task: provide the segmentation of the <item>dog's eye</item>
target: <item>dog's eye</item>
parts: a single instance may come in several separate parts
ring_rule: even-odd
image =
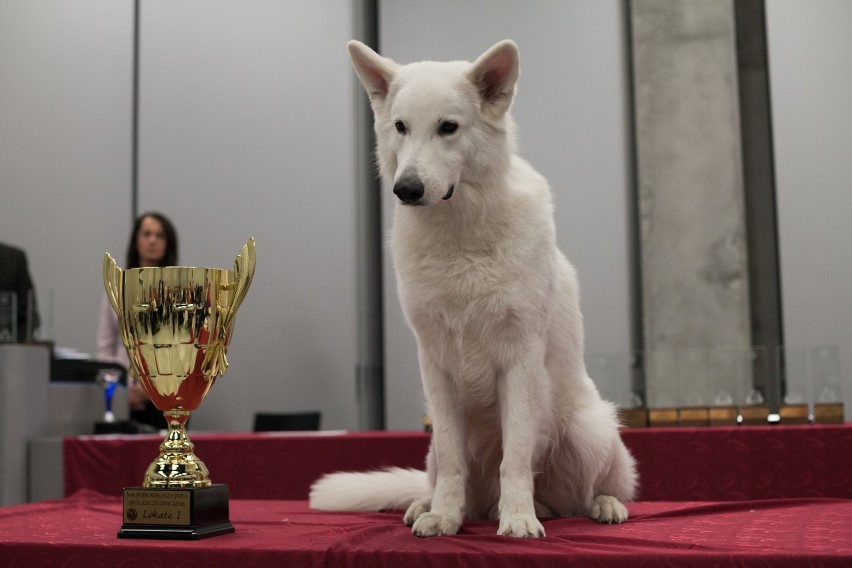
[[[451,134],[455,132],[458,128],[458,124],[456,122],[448,121],[443,121],[440,125],[439,129],[441,134]]]
[[[395,123],[396,130],[401,134],[405,134],[407,131],[407,129],[405,125],[402,121],[398,120]]]

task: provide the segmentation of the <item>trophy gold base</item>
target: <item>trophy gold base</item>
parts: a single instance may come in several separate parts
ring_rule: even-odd
[[[229,519],[229,493],[227,484],[214,484],[206,487],[174,488],[144,487],[126,487],[123,492],[123,523],[118,533],[119,538],[177,540],[197,540],[236,532]]]

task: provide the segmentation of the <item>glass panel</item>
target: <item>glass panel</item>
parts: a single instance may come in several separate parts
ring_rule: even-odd
[[[677,350],[678,380],[678,406],[682,408],[687,407],[708,407],[710,400],[710,386],[708,380],[707,349],[690,348]]]
[[[810,374],[812,386],[815,421],[819,423],[842,423],[844,417],[842,393],[841,361],[839,347],[835,345],[812,347],[810,351]]]
[[[54,320],[53,289],[47,289],[45,290],[39,290],[37,294],[37,301],[35,305],[37,312],[37,320],[31,316],[30,322],[38,321],[36,325],[31,324],[32,331],[31,336],[35,341],[50,341],[54,339]]]
[[[801,424],[810,422],[812,418],[812,410],[809,406],[809,402],[812,398],[810,391],[807,362],[807,350],[802,347],[778,347],[777,352],[777,367],[779,371],[778,379],[781,395],[781,405],[779,409],[781,424]]]
[[[750,366],[751,354],[750,350],[727,348],[714,348],[708,352],[708,381],[711,392],[711,406],[730,407],[738,406],[740,402],[744,400],[747,393],[751,391],[751,379]]]
[[[647,353],[646,366],[647,401],[649,408],[673,408],[677,406],[678,392],[677,353],[673,350],[656,350]]]

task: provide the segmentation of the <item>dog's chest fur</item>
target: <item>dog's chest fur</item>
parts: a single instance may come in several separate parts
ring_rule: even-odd
[[[440,211],[424,211],[414,208],[397,210],[392,243],[401,300],[406,317],[422,343],[437,351],[431,359],[442,362],[446,373],[483,403],[492,399],[494,379],[507,364],[506,357],[510,357],[518,350],[518,339],[529,326],[542,326],[542,309],[551,279],[552,230],[549,224],[523,223],[520,216],[495,209],[475,223],[468,216],[465,222],[457,223],[451,214],[442,219]]]

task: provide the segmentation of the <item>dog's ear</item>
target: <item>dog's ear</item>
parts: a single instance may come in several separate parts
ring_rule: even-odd
[[[503,40],[493,46],[476,60],[467,74],[468,79],[478,88],[483,104],[483,109],[498,117],[505,113],[511,105],[516,83],[520,73],[519,55],[517,46],[512,40]]]
[[[398,67],[396,63],[390,59],[381,56],[364,44],[356,40],[352,40],[347,43],[353,66],[361,82],[368,94],[374,107],[383,103],[387,95],[389,87]]]

